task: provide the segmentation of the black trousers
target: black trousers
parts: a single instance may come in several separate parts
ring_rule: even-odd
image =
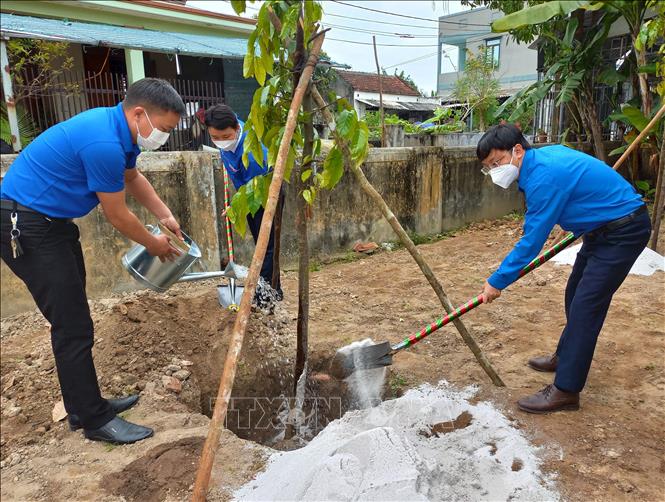
[[[265,280],[267,284],[271,285],[273,273],[274,265],[275,233],[275,229],[274,224],[272,225],[269,240],[260,275]],[[264,209],[262,206],[252,217],[250,213],[247,216],[247,222],[255,243],[257,242],[260,229],[264,213]],[[283,188],[280,192],[277,209],[280,211],[275,213],[275,218],[278,218],[283,210],[285,194]],[[279,271],[278,270],[277,283],[273,286],[277,291],[281,291],[281,284]]]
[[[592,361],[597,341],[614,294],[626,278],[631,268],[647,244],[651,233],[651,224],[646,211],[630,223],[617,229],[594,236],[585,236],[582,247],[579,251],[565,291],[565,308],[567,323],[561,335],[556,352],[559,358],[554,385],[561,390],[569,392],[580,392],[585,385]]]
[[[85,289],[86,275],[78,228],[72,221],[49,219],[39,214],[24,212],[18,212],[18,227],[21,232],[19,241],[25,254],[15,259],[10,248],[11,212],[2,208],[0,222],[0,243],[2,259],[8,266],[26,285],[41,312],[51,325],[51,341],[62,395],[66,412],[78,415],[84,428],[95,429],[104,425],[115,416],[108,402],[101,397],[92,355],[94,340],[94,331]]]

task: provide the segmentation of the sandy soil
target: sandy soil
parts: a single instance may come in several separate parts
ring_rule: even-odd
[[[166,295],[143,293],[125,295],[92,304],[98,337],[95,352],[101,386],[106,396],[132,391],[141,393],[141,402],[126,414],[129,419],[156,428],[156,436],[134,445],[118,447],[87,441],[78,433],[69,432],[64,422],[53,423],[50,412],[59,398],[47,325],[36,312],[2,319],[1,359],[2,413],[1,442],[2,452],[2,500],[186,500],[208,423],[207,412],[221,372],[232,317],[217,306],[214,282],[178,286]],[[551,382],[551,375],[531,371],[526,365],[527,358],[552,351],[564,324],[563,292],[570,267],[547,264],[509,288],[495,304],[480,307],[463,318],[508,387],[494,388],[451,326],[397,356],[387,381],[386,397],[396,396],[421,383],[445,379],[460,387],[473,382],[481,386],[478,399],[491,400],[543,448],[548,471],[558,474],[558,489],[568,500],[662,500],[665,469],[665,273],[648,277],[630,276],[616,295],[599,342],[580,411],[537,417],[517,411],[514,400]],[[443,309],[406,251],[383,252],[351,262],[330,264],[311,275],[310,368],[322,372],[337,347],[367,337],[395,342],[437,318]],[[234,394],[238,396],[278,396],[281,391],[291,395],[297,284],[295,273],[285,273],[285,299],[273,315],[253,315]],[[519,236],[519,221],[503,220],[476,225],[438,242],[419,246],[456,305],[478,293],[485,279]],[[268,449],[225,431],[215,465],[210,500],[224,500],[263,467]],[[344,395],[344,389],[336,384],[312,380],[310,388],[318,395]],[[270,434],[234,427],[240,437],[267,442]],[[171,375],[189,371],[177,393],[164,387]]]

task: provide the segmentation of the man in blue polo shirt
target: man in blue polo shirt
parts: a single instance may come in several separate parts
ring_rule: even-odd
[[[83,427],[86,438],[117,443],[131,443],[153,435],[152,429],[128,422],[116,415],[134,404],[139,396],[106,400],[101,397],[92,355],[94,333],[85,290],[86,275],[78,228],[71,219],[84,216],[100,203],[107,219],[125,236],[145,246],[152,255],[171,260],[178,252],[165,235],[153,236],[125,204],[125,194],[129,193],[170,229],[180,236],[179,225],[146,178],[134,168],[141,149],[154,150],[163,145],[185,111],[182,99],[166,81],[147,78],[130,85],[125,100],[116,107],[91,109],[48,129],[29,144],[11,165],[0,187],[1,211],[0,230],[1,257],[10,269],[25,283],[39,308],[51,325],[51,340],[63,399],[72,431]]]
[[[242,160],[246,133],[243,129],[244,124],[229,106],[221,104],[208,108],[205,112],[205,124],[212,141],[220,150],[222,162],[236,190],[257,176],[266,174],[270,170],[267,161],[267,149],[262,144],[263,158],[258,162],[251,153],[248,155],[249,165],[245,167]],[[283,295],[280,282],[279,270],[277,270],[275,280],[273,281],[275,239],[275,228],[273,224],[261,272],[261,277],[276,290],[277,298],[281,299]],[[252,217],[250,213],[247,217],[247,222],[256,244],[265,208],[261,207]],[[282,212],[284,195],[281,191],[277,210]],[[281,213],[276,213],[275,218],[281,217]]]
[[[485,302],[490,303],[501,295],[501,291],[518,279],[519,271],[538,255],[555,224],[577,236],[584,235],[583,245],[577,257],[565,291],[565,310],[567,321],[554,354],[530,359],[529,366],[539,371],[556,372],[554,383],[535,394],[518,400],[518,405],[524,412],[545,413],[566,409],[573,410],[579,409],[579,395],[585,384],[592,360],[596,342],[614,294],[626,278],[632,266],[647,244],[652,229],[644,202],[631,185],[606,164],[588,155],[560,145],[532,149],[517,127],[506,124],[491,127],[481,139],[477,147],[477,155],[483,165],[483,172],[491,177],[495,184],[507,189],[515,180],[525,196],[527,209],[523,237],[503,261],[498,270],[487,279],[482,294]]]

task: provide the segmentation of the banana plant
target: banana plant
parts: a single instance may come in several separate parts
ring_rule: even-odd
[[[543,3],[527,7],[507,15],[497,20],[492,23],[492,31],[497,32],[504,32],[513,30],[527,26],[531,26],[544,23],[557,16],[565,16],[578,9],[593,10],[597,10],[603,8],[603,2],[579,1],[570,1],[554,0]]]

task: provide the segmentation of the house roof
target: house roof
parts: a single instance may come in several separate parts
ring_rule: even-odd
[[[384,100],[383,103],[383,107],[388,110],[413,111],[433,111],[440,107],[439,103],[431,102],[408,102]],[[380,104],[379,100],[369,99],[356,99],[359,101],[373,108],[379,108]]]
[[[181,2],[162,0],[132,0],[132,3],[165,10],[203,16],[207,17],[227,20],[252,25],[256,25],[256,20],[251,18],[244,18],[240,16],[219,13],[196,7],[187,6],[185,1]]]
[[[164,32],[137,28],[131,28],[102,24],[21,16],[3,13],[0,17],[0,32],[3,36],[15,38],[33,38],[63,41],[91,45],[135,49],[166,53],[218,57],[241,58],[245,56],[247,41],[243,38],[218,37],[183,33]]]
[[[345,81],[355,90],[369,92],[379,92],[379,78],[377,74],[373,73],[352,71],[338,70],[337,72],[341,78]],[[381,75],[382,90],[384,94],[389,94],[411,96],[420,96],[420,93],[396,76],[388,75]]]

